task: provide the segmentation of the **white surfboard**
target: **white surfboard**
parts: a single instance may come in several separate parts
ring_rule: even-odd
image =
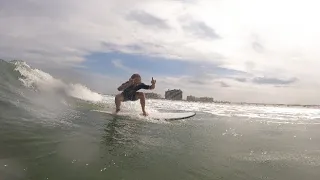
[[[157,120],[169,120],[167,121],[175,120],[179,120],[183,119],[190,118],[196,115],[196,113],[194,112],[149,112],[149,115],[146,117],[149,118]],[[108,114],[113,116],[117,116],[130,117],[138,116],[145,117],[141,114],[143,113],[136,113],[136,114],[133,112],[121,112],[121,111],[117,114],[115,115],[113,111],[92,110],[95,111]]]

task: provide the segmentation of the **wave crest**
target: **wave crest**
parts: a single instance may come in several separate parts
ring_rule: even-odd
[[[26,62],[22,61],[13,61],[15,62],[11,62],[15,65],[15,71],[17,71],[22,75],[19,79],[25,87],[31,88],[35,90],[35,91],[44,92],[56,92],[60,93],[61,92],[69,96],[83,100],[87,101],[91,101],[95,102],[102,101],[103,97],[102,95],[96,92],[91,91],[90,89],[85,86],[81,84],[67,84],[62,81],[62,80],[54,78],[54,77],[47,73],[35,68],[31,68]]]

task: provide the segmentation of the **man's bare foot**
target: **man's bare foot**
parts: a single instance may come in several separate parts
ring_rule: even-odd
[[[144,116],[148,116],[148,112],[147,114],[144,110],[143,115]]]
[[[121,109],[118,109],[112,114],[116,115],[120,110]]]

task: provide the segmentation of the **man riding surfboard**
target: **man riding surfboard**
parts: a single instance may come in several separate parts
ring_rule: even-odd
[[[143,92],[137,92],[138,90],[143,89],[153,90],[155,88],[156,80],[152,79],[154,78],[152,76],[151,85],[147,85],[141,82],[141,76],[138,74],[133,74],[129,80],[117,88],[119,90],[117,91],[122,91],[120,94],[116,95],[115,99],[116,109],[115,114],[117,114],[120,110],[120,108],[121,102],[130,101],[135,101],[139,99],[140,99],[140,102],[142,110],[144,116],[146,116],[148,115],[145,110],[145,96]]]

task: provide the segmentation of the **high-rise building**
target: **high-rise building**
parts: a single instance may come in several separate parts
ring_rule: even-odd
[[[165,99],[174,100],[182,100],[182,91],[179,89],[172,89],[174,90],[169,90],[165,92]]]

